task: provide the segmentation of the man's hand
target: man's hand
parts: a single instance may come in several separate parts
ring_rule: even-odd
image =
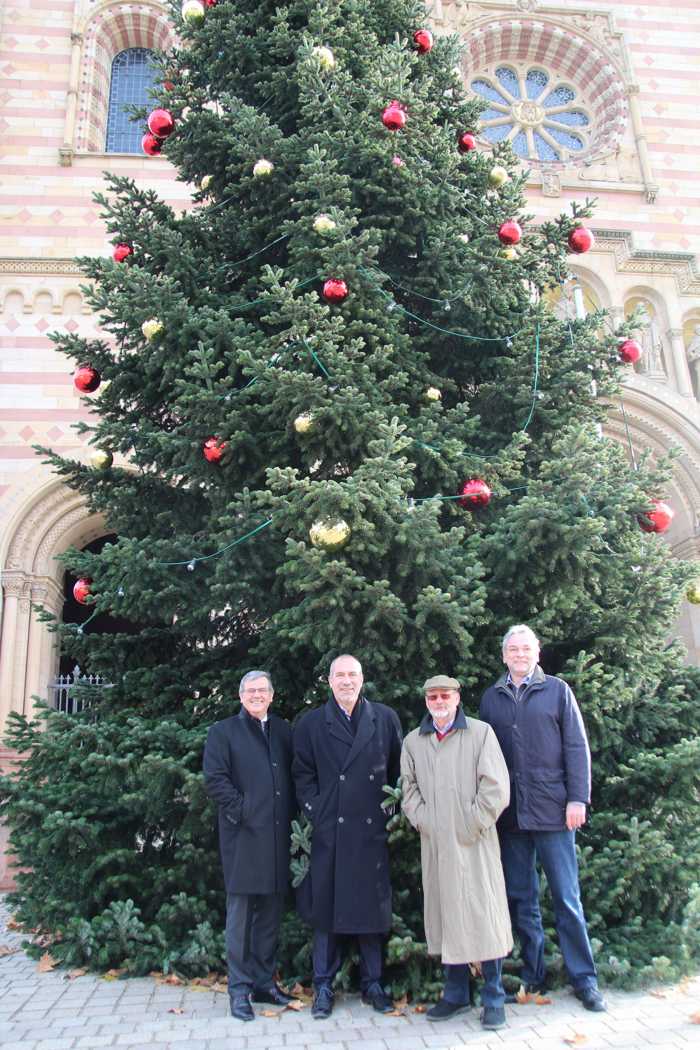
[[[571,802],[566,805],[566,825],[569,830],[575,830],[579,828],[585,823],[586,817],[586,807],[584,803]]]

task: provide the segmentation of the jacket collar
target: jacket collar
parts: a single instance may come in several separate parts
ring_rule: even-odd
[[[342,764],[341,769],[345,770],[350,765],[372,737],[375,731],[375,714],[371,703],[361,694],[357,702],[363,704],[363,711],[358,723],[355,735],[352,739],[352,745]],[[324,713],[326,728],[329,734],[347,744],[350,737],[347,728],[343,725],[336,712],[337,703],[331,695],[325,706]]]
[[[435,728],[432,717],[428,711],[421,721],[419,728],[419,735],[428,735],[435,732]],[[460,730],[468,728],[468,721],[460,704],[456,712],[454,721],[451,728]]]
[[[531,673],[529,682],[527,687],[528,689],[534,686],[542,686],[545,682],[545,674],[538,663]],[[505,672],[498,680],[495,684],[496,688],[506,691],[509,695],[513,695],[508,687],[508,672]]]

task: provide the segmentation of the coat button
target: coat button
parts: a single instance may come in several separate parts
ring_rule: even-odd
[[[365,819],[367,824],[372,824],[372,819],[373,818],[369,817]]]
[[[281,792],[280,791],[276,791],[276,795],[278,798],[281,794]]]
[[[342,816],[338,818],[338,823],[340,824],[344,823],[344,819]]]
[[[346,779],[344,774],[340,774],[339,779],[341,781],[345,781],[345,779]]]
[[[372,781],[374,780],[374,775],[372,774],[369,775],[369,780]]]
[[[307,810],[311,810],[311,804],[307,803],[306,802],[305,807]]]
[[[272,765],[275,769],[276,768],[278,764],[275,762],[273,762]]]

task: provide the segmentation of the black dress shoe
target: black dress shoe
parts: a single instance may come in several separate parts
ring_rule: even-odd
[[[312,1004],[311,1011],[312,1016],[316,1019],[322,1019],[330,1017],[333,1009],[334,1001],[334,995],[331,988],[327,985],[321,985],[315,992]]]
[[[231,1000],[231,1016],[242,1021],[253,1021],[255,1017],[251,1004],[249,996],[237,996]]]
[[[587,1010],[595,1012],[605,1012],[608,1008],[602,995],[597,987],[586,987],[574,991],[575,996],[579,999]]]
[[[380,1013],[388,1013],[394,1009],[394,1004],[392,999],[388,996],[379,982],[375,981],[366,988],[362,995],[362,1000],[364,1004],[372,1006],[374,1010]]]
[[[436,1022],[449,1019],[459,1014],[467,1012],[471,1009],[471,1003],[466,1003],[460,1004],[448,1001],[443,998],[426,1012],[426,1019],[432,1022]]]
[[[277,984],[267,989],[254,989],[252,996],[253,1002],[282,1006],[286,1006],[295,998],[282,990]]]
[[[509,1004],[516,1004],[519,1002],[518,995],[526,994],[529,995],[542,996],[546,994],[545,987],[542,985],[531,984],[521,985],[519,991],[516,993],[506,993],[505,1002]]]

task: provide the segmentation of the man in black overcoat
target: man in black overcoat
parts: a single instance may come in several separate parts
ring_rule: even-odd
[[[392,907],[386,827],[387,815],[382,808],[384,784],[395,785],[400,772],[401,728],[396,712],[383,704],[370,702],[361,695],[363,680],[361,664],[353,657],[345,654],[334,660],[328,673],[332,696],[324,706],[304,714],[294,730],[293,774],[299,806],[312,823],[310,870],[300,889],[297,902],[301,915],[313,926],[314,1018],[329,1017],[333,1007],[332,982],[341,964],[341,935],[354,934],[359,942],[362,999],[380,1012],[388,1012],[394,1006],[382,987],[382,942],[391,925]]]
[[[207,794],[218,803],[219,842],[227,897],[226,938],[229,994],[232,1016],[244,1021],[255,1019],[251,1001],[285,1005],[292,999],[274,982],[275,960],[279,930],[288,884],[291,821],[296,810],[291,772],[291,728],[287,722],[268,711],[273,698],[272,682],[267,672],[255,670],[242,677],[239,688],[241,712],[214,724],[209,730],[204,752],[204,775]]]

